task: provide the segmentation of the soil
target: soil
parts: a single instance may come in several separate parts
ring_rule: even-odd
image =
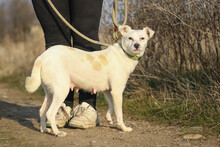
[[[40,133],[39,128],[39,110],[43,100],[43,98],[38,99],[34,98],[34,96],[9,87],[7,84],[0,84],[0,146],[55,146],[59,147],[61,146],[65,147],[72,146],[115,146],[134,146],[138,147],[140,146],[151,147],[155,146],[159,147],[180,146],[199,146],[216,147],[220,145],[220,138],[214,137],[206,136],[200,139],[192,140],[184,140],[183,137],[185,135],[184,131],[181,127],[173,126],[158,125],[145,121],[130,120],[129,118],[124,117],[125,122],[127,126],[131,126],[134,130],[128,133],[124,133],[120,131],[113,125],[112,126],[108,125],[104,118],[105,110],[100,109],[98,108],[100,122],[101,126],[84,130],[80,129],[64,128],[59,129],[66,132],[68,132],[67,136],[62,138],[58,138],[50,134],[44,133]]]

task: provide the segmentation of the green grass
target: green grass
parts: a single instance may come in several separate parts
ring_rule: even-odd
[[[8,76],[4,76],[0,78],[0,82],[3,83],[7,83],[11,86],[15,87],[20,90],[23,91],[25,91],[24,87],[23,84],[24,86],[24,82],[23,78],[24,80],[24,75],[21,73],[17,74],[16,74]]]
[[[216,75],[209,71],[199,71],[179,73],[175,72],[171,72],[167,70],[168,71],[161,71],[154,74],[155,78],[146,78],[138,76],[131,78],[135,78],[135,84],[130,84],[126,89],[127,91],[125,97],[129,98],[124,102],[124,110],[134,119],[142,119],[159,123],[163,123],[172,125],[185,126],[200,126],[204,128],[203,134],[217,135],[220,134],[220,92],[219,94],[220,86],[220,77]],[[142,91],[139,93],[134,91]]]
[[[182,101],[167,102],[161,101],[155,101],[149,98],[145,98],[131,101],[127,100],[124,104],[124,111],[128,113],[131,118],[135,119],[139,119],[157,122],[158,123],[163,123],[172,125],[189,126],[201,126],[205,128],[214,135],[218,135],[220,132],[220,116],[217,110],[217,104],[212,103],[214,104],[204,103],[205,104],[199,106],[194,102],[193,102],[186,104],[186,102]]]
[[[26,91],[24,86],[26,75],[23,73],[15,73],[15,74],[8,76],[4,76],[0,78],[0,82],[2,83],[6,83],[11,87],[13,87],[25,93],[27,93],[27,91]],[[40,87],[36,92],[35,94],[37,95],[44,96],[44,91],[42,87]]]

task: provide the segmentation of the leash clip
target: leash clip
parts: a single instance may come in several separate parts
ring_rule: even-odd
[[[122,35],[118,32],[118,28],[115,24],[111,25],[113,26],[113,39],[117,41],[122,38]]]

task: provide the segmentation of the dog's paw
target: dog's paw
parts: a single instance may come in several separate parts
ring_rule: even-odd
[[[110,113],[107,113],[105,118],[107,121],[109,125],[113,125],[113,123],[112,118]]]
[[[131,132],[133,129],[130,127],[125,127],[121,129],[123,130],[121,131],[126,132]]]
[[[48,128],[44,129],[43,130],[41,127],[40,132],[45,133],[51,133],[51,129]]]
[[[68,134],[66,132],[60,131],[59,133],[54,136],[58,137],[64,137]]]
[[[113,125],[113,120],[112,122],[111,116],[109,119],[106,115],[106,119],[109,125]]]
[[[113,121],[111,120],[107,120],[109,125],[113,125]]]

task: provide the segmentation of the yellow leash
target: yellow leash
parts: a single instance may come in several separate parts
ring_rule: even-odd
[[[114,0],[113,7],[112,15],[113,23],[113,38],[116,40],[120,39],[120,36],[118,34],[118,30],[119,24],[117,22],[117,8],[118,10],[117,0]],[[124,22],[120,25],[125,25],[127,22],[127,11],[128,7],[127,0],[124,0],[124,10],[125,8],[124,17]]]
[[[86,36],[73,27],[60,13],[56,8],[51,1],[52,0],[47,0],[49,4],[54,11],[58,16],[70,29],[76,33],[81,37],[92,43],[104,46],[110,46],[110,44],[104,43],[103,43],[99,41],[94,40]],[[113,23],[114,21],[113,28],[114,26],[113,37],[114,39],[118,40],[119,37],[118,36],[117,32],[118,32],[117,30],[119,25],[117,23],[117,0],[114,1],[113,16]],[[124,0],[125,4],[125,17],[123,25],[126,24],[127,18],[127,0]],[[115,36],[117,37],[114,37]]]

